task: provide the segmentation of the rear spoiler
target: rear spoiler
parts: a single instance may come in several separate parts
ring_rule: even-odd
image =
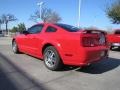
[[[102,33],[106,35],[108,33],[102,30],[95,30],[87,29],[82,31],[84,33],[92,33],[90,34],[94,33],[92,34],[97,33]]]

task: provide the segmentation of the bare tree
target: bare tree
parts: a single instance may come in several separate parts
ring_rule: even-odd
[[[62,20],[58,13],[50,9],[44,8],[43,10],[42,8],[41,17],[42,21],[45,23],[56,23]],[[35,21],[33,22],[37,22],[37,19],[40,18],[40,14],[39,11],[37,11],[32,15],[30,16],[30,20]]]
[[[6,32],[8,32],[8,24],[9,22],[17,20],[17,19],[14,15],[10,14],[3,14],[1,17],[1,18],[3,22],[6,26]]]

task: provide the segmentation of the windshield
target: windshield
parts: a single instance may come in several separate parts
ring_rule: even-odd
[[[77,28],[77,27],[65,24],[55,24],[58,26],[70,32],[76,32],[80,30],[80,28]]]

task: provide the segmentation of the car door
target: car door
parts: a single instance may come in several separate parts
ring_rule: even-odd
[[[36,25],[28,29],[28,33],[30,34],[26,35],[26,41],[27,45],[26,43],[27,53],[28,53],[32,55],[37,56],[40,52],[40,50],[38,50],[40,46],[41,42],[41,37],[40,39],[41,35],[41,32],[43,28],[43,24],[38,24],[40,25]]]
[[[22,33],[23,34],[18,35],[16,39],[17,39],[17,41],[19,48],[22,52],[26,52],[27,50],[27,46],[26,48],[27,44],[27,35]]]

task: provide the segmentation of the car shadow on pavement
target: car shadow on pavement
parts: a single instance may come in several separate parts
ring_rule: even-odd
[[[120,59],[113,58],[109,58],[109,59],[104,60],[97,63],[95,63],[87,67],[81,69],[77,69],[76,71],[81,72],[92,74],[101,74],[112,70],[116,68],[120,65]]]
[[[24,71],[22,70],[12,62],[11,61],[10,59],[5,56],[5,55],[0,52],[0,90],[48,90],[46,86],[41,83],[36,81],[34,78],[29,75]]]
[[[13,84],[10,79],[9,79],[5,73],[1,68],[0,66],[0,90],[17,90],[16,86],[14,85]]]

